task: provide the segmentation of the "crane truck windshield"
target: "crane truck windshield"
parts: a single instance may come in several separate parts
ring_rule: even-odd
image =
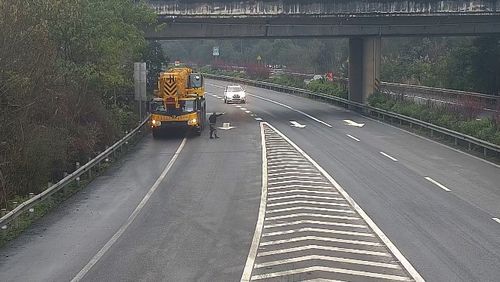
[[[172,108],[174,109],[166,109],[162,101],[156,101],[152,102],[151,107],[152,112],[155,113],[171,115],[176,115],[180,114],[191,113],[195,111],[196,109],[196,104],[195,100],[183,100],[178,102],[180,103],[180,108],[178,109]]]

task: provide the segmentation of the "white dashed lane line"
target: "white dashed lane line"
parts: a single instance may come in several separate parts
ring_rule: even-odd
[[[450,189],[440,183],[436,181],[430,177],[425,177],[425,179],[442,189],[448,192],[451,191]]]
[[[360,139],[357,138],[349,134],[346,134],[348,137],[356,141],[356,142],[360,142]]]
[[[258,115],[255,114],[251,112],[253,111],[247,110],[249,109],[243,107],[243,106],[235,104],[233,104],[231,105],[243,111],[247,114],[248,114],[252,117],[257,121],[263,121],[263,119],[256,116]],[[224,100],[224,98],[217,95],[206,92],[206,94],[211,96],[215,98],[220,100]]]
[[[395,162],[397,162],[399,161],[395,158],[383,152],[381,152],[379,153],[386,157],[390,159]]]
[[[254,94],[250,94],[250,92],[248,95],[262,100],[267,101],[286,108],[301,114],[309,118],[330,128],[334,127],[333,126],[319,119],[300,110],[299,110],[287,105],[271,99],[265,98]]]
[[[500,223],[500,219],[495,217],[493,218],[492,219],[498,223]]]

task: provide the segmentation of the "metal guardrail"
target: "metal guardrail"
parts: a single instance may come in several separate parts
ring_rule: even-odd
[[[450,89],[438,88],[425,86],[386,82],[380,82],[380,91],[391,94],[398,95],[402,94],[409,97],[416,97],[428,100],[432,100],[450,103],[460,103],[464,101],[464,99],[471,98],[476,99],[486,110],[493,111],[497,111],[496,109],[500,103],[500,96],[487,94]],[[348,78],[336,78],[336,81],[347,87],[348,82]]]
[[[403,94],[404,96],[424,99],[444,103],[458,104],[463,103],[465,99],[470,98],[476,99],[482,106],[484,110],[494,112],[500,112],[500,95],[494,95],[472,92],[450,89],[432,87],[416,85],[387,82],[382,81],[380,84],[380,91],[386,93],[393,95],[398,95]],[[270,70],[276,74],[285,74],[312,78],[315,74],[302,73],[285,70]],[[339,77],[335,77],[334,80],[347,88],[348,85],[349,78]],[[245,67],[230,66],[230,69],[235,70],[245,70]]]
[[[432,87],[416,85],[387,82],[380,82],[380,90],[384,92],[392,92],[395,94],[404,94],[409,96],[418,97],[429,99],[434,99],[438,98],[442,100],[446,100],[449,102],[458,102],[462,99],[469,97],[478,99],[488,110],[495,111],[497,106],[500,105],[500,96],[494,95],[450,89]],[[347,87],[349,79],[348,78],[336,77],[335,80]],[[302,76],[313,77],[315,74],[308,74],[289,72],[285,72],[283,73]]]
[[[205,74],[205,77],[221,80],[236,82],[267,89],[288,93],[308,96],[335,102],[347,108],[361,110],[362,113],[381,117],[385,120],[386,116],[390,118],[392,123],[396,119],[400,124],[407,123],[411,127],[416,126],[430,130],[431,136],[437,133],[453,138],[455,145],[459,145],[459,140],[468,144],[468,149],[471,150],[473,145],[483,149],[483,154],[486,158],[489,152],[493,152],[498,156],[500,156],[500,146],[471,136],[467,135],[442,127],[407,116],[352,101],[338,97],[322,93],[318,93],[299,88],[284,86],[272,83],[252,80],[219,75]]]
[[[2,230],[7,229],[9,223],[28,211],[33,212],[32,208],[50,197],[50,196],[59,191],[74,181],[78,181],[80,176],[90,170],[94,167],[100,165],[102,161],[106,160],[111,154],[113,154],[134,137],[148,123],[149,115],[145,120],[140,123],[137,127],[121,139],[84,165],[78,168],[72,173],[68,175],[58,182],[47,189],[24,202],[19,205],[0,218],[0,225]]]

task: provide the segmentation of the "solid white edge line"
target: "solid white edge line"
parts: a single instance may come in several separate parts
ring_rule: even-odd
[[[151,187],[147,194],[143,198],[139,204],[128,218],[125,223],[119,229],[107,242],[77,274],[70,282],[76,282],[81,280],[102,257],[123,234],[135,219],[147,203],[153,194],[157,189],[177,159],[182,150],[186,144],[187,138],[184,138],[172,158],[167,165],[159,177]]]
[[[491,218],[498,223],[500,224],[500,219],[495,217]]]
[[[440,188],[448,192],[452,191],[451,190],[445,186],[435,180],[430,177],[425,177],[425,179],[434,184]]]
[[[361,117],[383,125],[388,126],[406,133],[413,136],[430,142],[447,148],[458,153],[468,156],[480,161],[498,168],[500,168],[500,165],[482,158],[476,156],[458,149],[445,144],[439,142],[417,134],[399,127],[389,124],[371,117],[363,115],[360,115]],[[340,107],[335,107],[339,110],[348,112],[352,113],[356,113]],[[211,85],[217,88],[221,88],[223,89],[224,87],[213,84],[208,83],[206,84]]]
[[[364,211],[350,196],[344,189],[341,185],[336,182],[326,171],[299,147],[294,143],[287,137],[271,125],[265,121],[264,125],[265,124],[271,128],[286,140],[306,158],[329,180],[346,199],[352,206],[390,250],[392,253],[400,262],[414,280],[418,282],[423,282],[425,281],[411,264],[398,249],[383,232],[375,223]]]
[[[248,93],[249,96],[251,96],[276,104],[289,109],[293,111],[297,112],[311,119],[328,127],[332,128],[333,126],[329,124],[328,123],[314,117],[302,111],[296,109],[292,107],[277,101],[259,96],[254,94]],[[206,84],[217,88],[225,88],[214,84],[208,83]]]
[[[358,142],[360,142],[360,139],[357,138],[349,134],[346,134],[348,137]]]
[[[445,144],[439,142],[417,134],[399,127],[389,124],[370,117],[364,116],[363,117],[374,122],[394,128],[413,136],[430,142],[447,148],[458,153],[468,156],[480,161],[498,168],[500,168],[500,165],[487,160],[476,156],[458,149]]]
[[[381,154],[386,157],[390,159],[395,162],[397,162],[399,161],[395,158],[389,155],[388,154],[381,151],[380,154]]]
[[[263,230],[264,220],[266,213],[267,189],[267,166],[266,147],[264,129],[263,123],[261,121],[260,125],[261,131],[262,165],[262,185],[261,198],[259,210],[258,219],[256,225],[255,231],[252,242],[246,262],[243,273],[242,272],[241,282],[246,282],[250,281],[253,268]]]

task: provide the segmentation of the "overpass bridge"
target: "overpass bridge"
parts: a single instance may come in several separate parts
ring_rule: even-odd
[[[375,92],[379,84],[381,37],[394,36],[459,36],[489,34],[500,34],[500,0],[479,1],[475,0],[409,0],[405,1],[393,0],[263,0],[244,1],[171,0],[149,0],[148,2],[159,16],[160,26],[147,30],[146,37],[153,40],[220,38],[298,38],[349,37],[349,78],[349,99],[358,102],[365,103],[368,97]]]

